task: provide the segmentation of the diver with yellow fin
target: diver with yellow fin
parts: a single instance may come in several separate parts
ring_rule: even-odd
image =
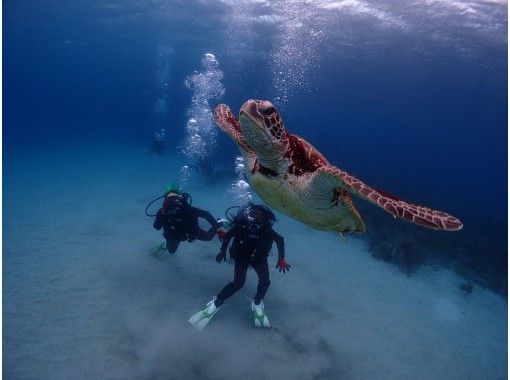
[[[207,325],[223,303],[227,299],[243,287],[246,279],[247,269],[251,266],[258,275],[258,284],[256,293],[251,303],[254,326],[267,328],[272,327],[264,310],[264,305],[262,301],[270,285],[269,272],[267,259],[273,243],[276,242],[278,253],[277,269],[284,273],[290,269],[290,265],[285,261],[284,238],[273,230],[272,226],[275,221],[275,216],[266,206],[249,203],[247,206],[241,207],[232,222],[232,226],[224,236],[220,251],[216,257],[218,264],[226,260],[226,251],[230,240],[234,238],[230,251],[231,257],[235,260],[234,279],[223,288],[220,293],[209,302],[204,309],[193,315],[188,321],[201,331]]]

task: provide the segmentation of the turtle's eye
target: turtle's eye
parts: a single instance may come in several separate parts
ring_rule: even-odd
[[[262,108],[261,113],[266,116],[268,116],[274,113],[275,112],[275,108],[273,107],[269,107],[265,109],[263,109]]]

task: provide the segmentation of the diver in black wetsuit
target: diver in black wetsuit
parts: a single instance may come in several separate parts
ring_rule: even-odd
[[[187,241],[191,242],[197,240],[210,241],[217,233],[221,240],[223,231],[219,229],[223,225],[219,222],[207,211],[191,206],[188,202],[189,195],[185,193],[175,192],[168,192],[165,197],[162,208],[158,211],[153,225],[155,229],[159,230],[163,227],[163,235],[166,240],[166,248],[170,254],[175,253],[181,241]],[[211,224],[211,228],[207,231],[200,228],[197,221],[199,217],[205,219]]]
[[[145,147],[144,151],[151,155],[153,154],[157,154],[161,156],[165,154],[166,147],[165,146],[165,129],[163,128],[164,129],[157,130],[154,135],[152,141]]]
[[[273,230],[272,226],[275,220],[274,215],[266,206],[250,204],[240,209],[237,215],[234,219],[233,226],[224,236],[220,251],[216,257],[216,261],[220,263],[226,259],[226,250],[230,240],[235,238],[229,252],[235,261],[234,279],[223,288],[220,293],[209,302],[203,310],[190,319],[190,323],[202,330],[216,312],[223,302],[244,286],[248,267],[252,267],[258,275],[258,281],[257,291],[251,305],[253,313],[254,324],[258,327],[270,327],[269,321],[264,311],[263,299],[270,285],[269,272],[267,258],[273,243],[276,242],[278,253],[277,269],[284,273],[290,269],[290,265],[285,261],[284,238]]]

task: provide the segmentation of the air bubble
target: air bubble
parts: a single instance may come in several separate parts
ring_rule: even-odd
[[[184,82],[185,86],[193,92],[191,104],[187,111],[186,135],[180,146],[180,150],[186,158],[187,163],[200,171],[201,169],[210,170],[210,158],[217,144],[216,140],[217,134],[217,130],[214,126],[212,116],[211,102],[219,99],[225,94],[225,89],[222,83],[223,77],[223,72],[219,69],[219,65],[218,61],[212,53],[207,53],[202,56],[201,62],[203,70],[194,72],[186,78]],[[209,166],[206,168],[201,166]]]
[[[235,164],[236,180],[232,184],[228,192],[228,196],[233,199],[239,204],[243,204],[252,200],[252,195],[250,191],[250,187],[249,183],[245,179],[245,169],[244,158],[240,156],[236,157],[234,164]]]

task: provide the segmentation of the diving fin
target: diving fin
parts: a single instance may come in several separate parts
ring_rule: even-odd
[[[263,302],[261,301],[259,305],[256,305],[252,300],[251,307],[253,314],[253,318],[254,326],[257,327],[267,328],[271,328],[267,315],[265,314]]]
[[[165,252],[166,248],[166,240],[163,240],[159,245],[155,246],[151,249],[151,254],[153,255],[157,255]]]
[[[207,303],[206,307],[189,318],[188,322],[192,325],[196,327],[201,332],[208,324],[212,318],[216,313],[219,309],[215,304],[216,296],[211,301]]]

